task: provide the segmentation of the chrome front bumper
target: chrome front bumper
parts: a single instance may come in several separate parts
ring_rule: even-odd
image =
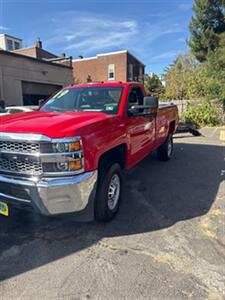
[[[78,175],[60,178],[43,178],[38,180],[34,178],[23,178],[0,175],[0,201],[6,201],[9,205],[14,204],[18,207],[32,207],[40,213],[44,215],[53,215],[67,213],[80,212],[86,208],[90,200],[94,195],[96,189],[97,179],[97,169],[96,171],[88,172]]]

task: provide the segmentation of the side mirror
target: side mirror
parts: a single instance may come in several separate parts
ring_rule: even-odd
[[[128,110],[128,111],[130,115],[130,116],[138,114],[140,111],[139,105],[132,105]]]
[[[146,106],[147,108],[147,106],[151,109],[157,109],[159,106],[159,102],[157,97],[153,97],[147,96],[148,97],[144,97],[144,106]]]
[[[155,118],[157,114],[157,110],[159,106],[159,102],[157,97],[144,97],[144,101],[143,105],[135,105],[131,106],[128,110],[129,115],[132,116],[149,116],[153,118]]]
[[[46,100],[44,99],[40,99],[39,102],[39,108],[40,108],[45,104]]]

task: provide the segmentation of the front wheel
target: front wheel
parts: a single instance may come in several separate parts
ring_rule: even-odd
[[[157,149],[157,155],[159,160],[163,161],[167,161],[171,159],[173,152],[173,137],[171,133],[170,133],[167,138],[166,142]]]
[[[120,165],[117,163],[104,162],[101,166],[99,175],[97,192],[95,202],[95,219],[99,221],[103,221],[105,222],[109,221],[114,218],[118,211],[120,205],[121,199],[123,180],[122,171]]]

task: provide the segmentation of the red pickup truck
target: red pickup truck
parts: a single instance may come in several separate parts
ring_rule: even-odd
[[[173,105],[158,104],[158,99],[151,97],[147,97],[143,85],[139,83],[103,83],[95,83],[74,85],[64,88],[42,105],[38,111],[5,116],[0,118],[0,210],[2,214],[8,215],[10,206],[16,206],[23,209],[31,208],[44,215],[53,215],[65,213],[76,213],[86,220],[95,219],[102,221],[109,221],[115,216],[119,208],[123,183],[123,171],[133,167],[153,150],[157,150],[159,160],[167,161],[171,158],[173,151],[173,142],[172,137],[178,123],[178,116],[177,107]]]

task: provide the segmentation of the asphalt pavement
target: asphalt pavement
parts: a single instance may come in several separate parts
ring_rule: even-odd
[[[41,300],[56,299],[138,299],[177,300],[190,299],[199,300],[203,299],[216,300],[225,299],[225,168],[224,164],[225,152],[224,129],[214,128],[202,130],[202,137],[194,137],[189,134],[179,134],[174,137],[175,146],[173,159],[168,162],[157,161],[155,152],[126,174],[126,182],[122,205],[118,215],[112,222],[105,224],[93,222],[87,223],[77,223],[71,215],[49,218],[44,218],[31,213],[12,211],[9,218],[0,216],[0,300],[23,299]]]

